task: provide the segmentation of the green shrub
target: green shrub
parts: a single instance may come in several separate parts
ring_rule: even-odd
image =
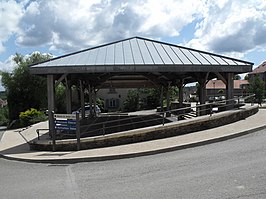
[[[31,108],[25,111],[26,112],[21,112],[19,116],[21,125],[24,126],[26,126],[43,121],[45,121],[47,118],[44,113],[37,110],[33,108]]]

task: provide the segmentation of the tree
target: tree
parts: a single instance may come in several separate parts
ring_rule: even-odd
[[[23,55],[17,53],[13,59],[17,65],[14,70],[10,73],[6,72],[2,72],[2,81],[3,85],[6,90],[7,99],[8,103],[9,115],[9,119],[10,121],[18,119],[20,112],[26,111],[27,109],[34,108],[38,110],[46,107],[47,101],[47,95],[46,78],[41,77],[30,74],[29,69],[29,65],[49,59],[53,56],[49,55],[43,55],[39,53],[34,53],[28,57],[24,57]]]
[[[2,108],[0,106],[0,126],[4,126],[2,125],[6,126],[8,123],[8,107],[6,106]]]
[[[258,77],[258,75],[255,75],[254,78],[250,78],[249,81],[248,91],[251,93],[255,94],[255,98],[258,103],[261,104],[262,102],[262,100],[265,96],[265,82]]]
[[[141,97],[141,109],[152,109],[158,107],[156,106],[160,106],[160,90],[155,88],[146,88],[144,89],[139,89],[139,94]]]
[[[55,89],[55,102],[56,112],[59,113],[65,113],[66,109],[66,88],[61,82]]]
[[[173,101],[176,99],[179,92],[179,91],[178,87],[174,86],[171,86],[170,89],[170,100]]]
[[[127,98],[124,103],[124,111],[128,112],[137,111],[139,108],[139,92],[136,90],[129,90],[127,96]]]
[[[234,80],[241,80],[241,76],[237,74],[237,75],[234,76]]]
[[[125,111],[135,111],[139,109],[153,109],[158,107],[161,103],[161,89],[157,88],[144,88],[146,89],[130,90],[128,93],[128,95],[126,100],[124,104],[124,107]],[[172,86],[169,88],[170,98],[171,101],[175,100],[178,93],[178,88],[174,86]],[[162,95],[166,96],[166,89],[164,89],[164,94]],[[164,99],[164,100],[166,104],[166,99]]]

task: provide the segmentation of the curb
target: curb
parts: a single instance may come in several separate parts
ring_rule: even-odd
[[[136,153],[132,153],[119,155],[104,156],[94,157],[84,157],[80,158],[64,159],[33,159],[19,158],[6,155],[0,154],[0,158],[17,161],[32,163],[40,163],[61,164],[73,164],[83,162],[95,162],[113,160],[131,158],[146,156],[169,152],[186,149],[205,145],[224,141],[242,136],[262,130],[266,128],[266,125],[264,125],[259,127],[240,132],[233,134],[228,135],[207,140],[191,143],[183,145],[175,146],[167,148]]]

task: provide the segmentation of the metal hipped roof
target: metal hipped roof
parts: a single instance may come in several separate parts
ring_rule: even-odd
[[[71,73],[112,72],[152,72],[156,71],[161,72],[232,72],[241,73],[251,71],[253,63],[224,56],[171,44],[143,38],[137,37],[127,39],[95,47],[58,57],[38,64],[32,65],[30,69],[33,74],[48,74]]]

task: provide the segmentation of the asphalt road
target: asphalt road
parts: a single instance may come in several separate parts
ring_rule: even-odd
[[[119,160],[60,165],[25,163],[0,159],[0,198],[54,198],[112,198],[116,199],[135,198],[169,198],[212,199],[216,198],[229,199],[234,198],[239,199],[262,199],[266,198],[266,130],[262,130],[242,137],[222,142],[189,149],[150,156]]]

